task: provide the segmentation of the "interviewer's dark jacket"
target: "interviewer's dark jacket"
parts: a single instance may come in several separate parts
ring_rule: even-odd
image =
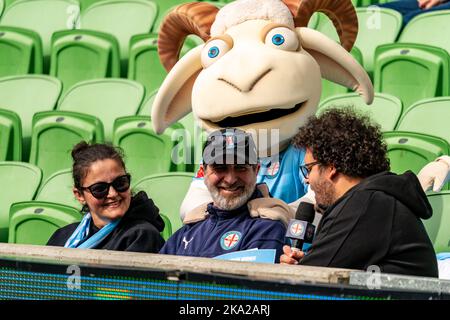
[[[409,171],[401,175],[385,172],[371,176],[352,188],[329,208],[325,212],[319,225],[315,239],[307,255],[301,260],[299,264],[316,266],[335,267],[365,270],[372,265],[379,266],[382,272],[409,275],[438,277],[438,270],[435,252],[421,220],[430,218],[432,214],[432,209],[424,193],[416,176]]]
[[[97,246],[93,249],[102,249],[124,251],[141,252],[158,253],[164,244],[164,240],[159,234],[164,228],[164,222],[159,214],[159,210],[154,204],[152,200],[147,197],[146,193],[141,191],[131,199],[130,207],[114,230]],[[64,246],[65,243],[75,230],[79,223],[73,223],[57,230],[48,241],[47,245],[56,246]],[[90,225],[89,236],[91,236],[99,230],[92,222]]]

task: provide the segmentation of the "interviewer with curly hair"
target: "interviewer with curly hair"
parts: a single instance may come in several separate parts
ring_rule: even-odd
[[[313,242],[307,253],[291,250],[289,246],[284,246],[284,253],[280,259],[282,263],[367,270],[370,266],[377,266],[381,272],[421,276],[438,277],[438,269],[434,249],[421,220],[432,217],[432,209],[415,174],[409,171],[401,175],[390,173],[386,147],[379,128],[371,123],[368,117],[356,115],[351,109],[331,109],[318,116],[311,117],[306,125],[300,129],[293,142],[296,147],[306,148],[305,164],[300,167],[306,181],[315,193],[317,205],[325,209]]]

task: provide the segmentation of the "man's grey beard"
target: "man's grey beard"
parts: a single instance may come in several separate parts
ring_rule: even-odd
[[[215,206],[220,209],[230,211],[238,208],[242,206],[247,203],[250,198],[255,190],[256,186],[254,185],[248,185],[250,186],[245,186],[243,191],[241,195],[236,197],[231,198],[227,198],[220,195],[219,189],[214,186],[207,186],[214,202]]]

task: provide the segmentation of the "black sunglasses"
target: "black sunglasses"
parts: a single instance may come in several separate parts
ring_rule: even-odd
[[[304,178],[307,179],[309,175],[310,171],[311,171],[313,166],[316,165],[320,164],[320,162],[316,161],[314,162],[308,163],[300,166],[300,170]]]
[[[81,190],[88,190],[95,198],[99,199],[103,199],[108,195],[110,186],[111,186],[118,192],[125,192],[130,188],[130,184],[131,178],[130,174],[126,174],[118,177],[114,179],[111,183],[103,182],[99,182],[87,187],[80,187]]]

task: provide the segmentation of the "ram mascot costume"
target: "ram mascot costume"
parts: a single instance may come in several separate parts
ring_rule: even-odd
[[[191,112],[199,126],[209,132],[222,128],[235,127],[252,133],[257,144],[261,167],[258,176],[258,182],[267,184],[272,196],[295,206],[303,198],[306,202],[310,197],[298,167],[303,163],[305,151],[291,146],[290,141],[310,116],[316,113],[321,94],[322,77],[356,91],[367,104],[371,104],[374,97],[373,86],[366,72],[349,53],[356,39],[358,31],[358,19],[351,0],[236,0],[219,9],[208,2],[196,2],[183,4],[176,7],[167,15],[161,26],[158,42],[159,56],[168,73],[155,98],[152,108],[152,123],[156,132],[161,133],[172,124]],[[180,209],[181,216],[200,205],[212,200],[203,182],[201,170],[194,179]],[[309,20],[315,12],[322,12],[331,19],[339,35],[340,44],[319,32],[307,27]],[[191,50],[179,60],[179,55],[185,38],[193,33],[206,42]]]

